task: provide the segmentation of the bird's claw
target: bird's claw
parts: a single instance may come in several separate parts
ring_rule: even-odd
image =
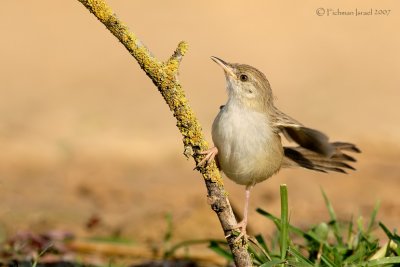
[[[196,166],[196,168],[202,167],[211,162],[215,157],[218,153],[218,149],[215,147],[213,147],[205,151],[201,151],[197,153],[201,155],[205,155],[205,156]]]
[[[248,236],[246,231],[247,223],[246,221],[241,221],[241,222],[234,226],[230,229],[228,230],[232,230],[241,229],[237,231],[239,231],[239,235],[234,239],[234,243],[238,242],[239,241],[243,238],[244,238],[246,242],[248,238]],[[235,231],[232,231],[231,233],[224,237],[227,238],[231,236],[232,236]]]

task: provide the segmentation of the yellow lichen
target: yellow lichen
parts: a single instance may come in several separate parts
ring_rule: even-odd
[[[184,56],[186,53],[188,49],[188,43],[184,41],[182,41],[178,44],[178,48],[182,56]]]
[[[108,21],[111,16],[113,16],[113,12],[111,9],[104,1],[100,0],[87,0],[87,4],[90,5],[92,11],[100,21],[104,22]],[[82,1],[80,2],[84,2],[86,1]]]
[[[102,0],[78,0],[88,8],[127,49],[158,88],[177,120],[177,125],[183,137],[183,141],[186,151],[189,147],[194,150],[190,153],[194,158],[197,164],[203,157],[196,154],[196,150],[206,150],[208,146],[201,131],[201,127],[197,121],[194,114],[189,106],[183,90],[177,79],[177,75],[181,58],[185,55],[188,50],[188,44],[183,41],[179,43],[173,55],[166,63],[162,63],[152,56],[146,47],[142,45],[135,35],[129,31],[128,27],[121,22],[114,14],[110,7]],[[222,178],[214,162],[204,168],[200,168],[203,177],[212,181],[222,186]]]
[[[168,61],[167,66],[166,64],[167,70],[165,71],[169,72],[176,73],[178,69],[179,65],[179,61],[176,59],[172,59]]]

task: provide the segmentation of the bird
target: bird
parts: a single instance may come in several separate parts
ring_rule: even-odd
[[[207,150],[198,152],[205,157],[196,165],[202,167],[214,160],[221,171],[230,179],[240,185],[245,185],[245,201],[243,218],[237,225],[233,225],[230,230],[239,230],[239,234],[235,241],[243,237],[247,238],[246,229],[248,221],[248,211],[251,189],[257,184],[271,177],[283,168],[292,167],[301,167],[315,171],[324,172],[335,172],[346,173],[346,170],[356,170],[348,163],[357,161],[354,157],[347,154],[349,152],[361,153],[360,149],[356,145],[346,142],[330,142],[328,136],[320,131],[307,127],[279,110],[274,104],[274,99],[270,83],[264,74],[256,68],[246,64],[229,63],[215,56],[210,58],[223,69],[225,75],[228,98],[226,104],[222,106],[212,125],[212,138],[214,146]],[[295,146],[283,146],[281,136],[298,145]]]

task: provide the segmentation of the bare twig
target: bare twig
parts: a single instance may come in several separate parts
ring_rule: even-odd
[[[186,42],[181,42],[173,54],[166,62],[162,62],[155,58],[137,37],[133,33],[129,32],[128,27],[119,20],[109,7],[104,0],[79,0],[82,4],[102,22],[107,28],[125,47],[136,60],[149,77],[157,87],[165,100],[177,121],[177,126],[183,137],[184,151],[186,157],[193,157],[196,163],[199,163],[203,157],[196,152],[208,150],[208,145],[204,138],[201,127],[198,121],[189,105],[182,88],[177,77],[180,62],[187,51],[188,46]],[[234,242],[235,236],[231,234],[231,227],[237,223],[225,191],[220,173],[215,163],[212,163],[198,169],[204,178],[208,193],[208,199],[212,208],[217,214],[234,257],[234,260],[237,266],[251,266],[251,258],[247,251],[247,241],[243,239],[242,242]]]

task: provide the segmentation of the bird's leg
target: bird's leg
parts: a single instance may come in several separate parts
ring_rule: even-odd
[[[205,165],[205,163],[210,163],[215,157],[218,153],[218,150],[215,146],[205,151],[202,151],[197,154],[206,155],[196,166],[196,168]]]
[[[246,227],[247,227],[248,217],[248,211],[250,196],[250,190],[252,189],[253,185],[249,185],[251,186],[246,186],[245,197],[245,202],[243,220],[236,225],[231,228],[231,230],[240,229],[240,234],[235,238],[234,242],[239,241],[242,237],[247,238]]]

